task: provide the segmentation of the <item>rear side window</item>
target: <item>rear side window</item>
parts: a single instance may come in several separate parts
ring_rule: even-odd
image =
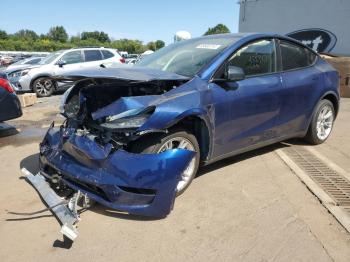
[[[260,40],[247,45],[238,50],[231,58],[228,65],[242,68],[246,76],[252,76],[272,73],[276,71],[276,50],[275,45],[273,40],[266,39]]]
[[[102,50],[103,58],[106,59],[113,57],[114,57],[114,54],[111,52],[107,50]]]
[[[63,55],[60,60],[65,62],[67,64],[81,63],[82,61],[81,52],[79,51],[72,51]]]
[[[100,51],[98,50],[84,50],[85,58],[85,62],[94,61],[102,60],[102,55]]]
[[[313,64],[316,58],[316,54],[315,54],[306,48],[301,46],[284,41],[281,41],[280,44],[281,55],[282,61],[282,67],[283,71],[291,70],[305,67],[309,66]]]

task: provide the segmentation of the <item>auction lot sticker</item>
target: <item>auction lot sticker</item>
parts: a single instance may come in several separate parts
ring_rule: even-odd
[[[210,49],[214,50],[218,49],[221,45],[211,44],[201,44],[197,46],[196,47],[196,48],[203,49]]]

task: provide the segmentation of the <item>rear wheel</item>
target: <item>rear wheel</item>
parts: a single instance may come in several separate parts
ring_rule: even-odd
[[[191,183],[197,172],[199,164],[200,158],[200,151],[199,146],[197,140],[194,135],[190,133],[185,130],[175,130],[169,133],[156,136],[152,135],[144,138],[144,140],[136,142],[132,149],[133,152],[140,153],[161,153],[165,151],[178,148],[190,150],[196,152],[196,154],[182,174],[181,178],[176,187],[177,196],[183,193],[188,187]]]
[[[55,84],[53,80],[43,77],[36,79],[33,83],[33,91],[36,93],[37,97],[47,97],[51,96],[54,90]]]
[[[328,100],[322,100],[316,105],[316,110],[312,118],[307,135],[306,134],[305,140],[311,144],[317,145],[322,143],[327,140],[332,130],[335,117],[335,112],[333,104]]]

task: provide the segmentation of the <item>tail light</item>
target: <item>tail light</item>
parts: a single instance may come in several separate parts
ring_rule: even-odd
[[[122,57],[118,60],[122,63],[125,63],[125,59]]]
[[[4,88],[4,89],[10,93],[13,93],[14,91],[14,90],[11,86],[8,80],[6,79],[0,78],[0,87]]]

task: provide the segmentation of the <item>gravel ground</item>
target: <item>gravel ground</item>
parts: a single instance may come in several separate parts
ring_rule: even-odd
[[[45,208],[36,192],[21,178],[20,167],[25,167],[31,170],[37,170],[38,144],[51,121],[63,122],[58,113],[59,95],[44,99],[39,99],[40,103],[24,109],[24,114],[21,118],[7,122],[17,127],[19,134],[0,139],[0,157],[2,164],[0,179],[0,256],[2,261],[80,261],[184,261],[350,261],[350,238],[348,234],[277,156],[273,151],[283,145],[279,144],[236,157],[230,158],[201,169],[200,173],[186,193],[176,199],[174,210],[166,219],[156,220],[123,214],[98,206],[82,214],[82,220],[79,225],[79,238],[71,247],[64,242],[59,231],[59,225],[50,212],[28,219],[22,219],[7,212],[30,212]],[[345,98],[334,133],[328,143],[316,148],[331,157],[334,151],[336,161],[349,171],[350,161],[346,160],[350,152],[347,133],[349,129],[350,100]]]

